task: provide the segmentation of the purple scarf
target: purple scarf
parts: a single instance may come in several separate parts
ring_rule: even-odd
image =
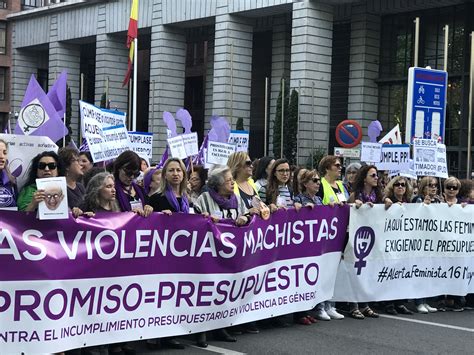
[[[221,209],[225,210],[234,209],[238,209],[238,202],[237,197],[233,192],[232,195],[228,198],[226,198],[217,193],[215,190],[210,188],[208,191],[211,197],[218,205]]]
[[[166,198],[170,204],[176,212],[189,213],[189,203],[187,197],[183,194],[181,198],[181,204],[179,204],[178,200],[175,195],[170,185],[168,183],[166,189],[164,193]]]
[[[376,193],[374,189],[372,189],[372,190],[368,195],[364,192],[363,191],[359,193],[359,199],[364,203],[370,202],[375,203],[377,198]]]
[[[129,198],[129,195],[125,193],[125,189],[123,185],[118,178],[117,180],[116,178],[115,182],[117,198],[119,205],[120,209],[125,212],[126,211],[131,211],[131,206]],[[143,207],[145,206],[146,202],[146,200],[142,190],[140,186],[139,186],[134,182],[132,182],[131,186],[132,186],[136,193],[136,195],[142,203]]]

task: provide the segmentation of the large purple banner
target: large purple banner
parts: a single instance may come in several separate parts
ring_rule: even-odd
[[[319,302],[331,298],[348,222],[348,207],[317,207],[275,212],[267,221],[255,217],[248,226],[237,227],[230,221],[215,223],[203,216],[175,214],[169,216],[156,213],[146,219],[128,212],[99,214],[95,217],[53,221],[38,221],[33,214],[0,211],[0,352],[40,351],[57,352],[72,348],[121,341],[185,334],[218,328],[312,308]]]

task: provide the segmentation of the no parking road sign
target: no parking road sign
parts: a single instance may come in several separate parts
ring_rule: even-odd
[[[360,125],[356,121],[352,120],[343,120],[336,128],[335,134],[336,140],[339,144],[341,146],[345,148],[352,148],[356,146],[361,142],[362,138],[362,129]]]

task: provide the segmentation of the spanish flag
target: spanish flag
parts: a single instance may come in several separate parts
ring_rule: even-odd
[[[127,72],[125,78],[123,82],[123,86],[127,85],[130,79],[132,72],[133,65],[135,44],[134,40],[138,37],[138,0],[132,0],[132,5],[130,17],[128,30],[127,37],[127,48],[129,48],[128,67]]]

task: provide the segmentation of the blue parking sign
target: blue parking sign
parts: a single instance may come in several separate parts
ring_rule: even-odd
[[[447,86],[448,75],[446,71],[409,67],[407,99],[407,106],[406,125],[405,142],[411,144],[414,138],[430,139],[434,139],[442,143],[444,142]]]

